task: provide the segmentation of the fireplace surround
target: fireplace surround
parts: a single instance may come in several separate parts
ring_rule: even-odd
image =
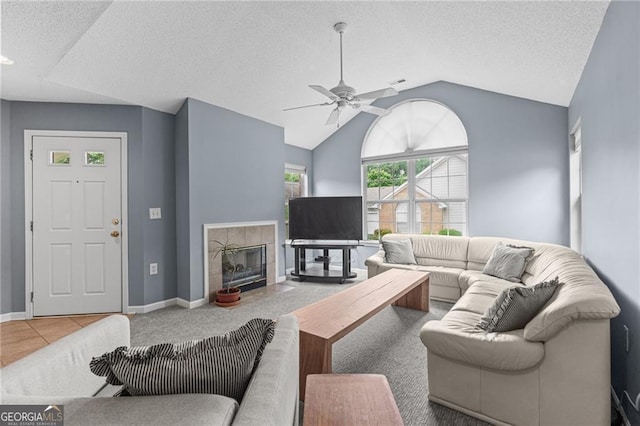
[[[218,242],[230,244],[249,251],[241,256],[248,255],[250,259],[236,257],[236,265],[243,264],[233,273],[234,284],[244,290],[276,283],[277,259],[277,251],[276,247],[277,235],[277,221],[264,221],[262,222],[246,222],[211,224],[204,224],[205,260],[204,289],[209,301],[213,302],[216,297],[216,291],[223,288],[223,281],[225,274],[223,268],[224,255],[215,255],[219,246]],[[257,277],[256,268],[260,269],[256,265],[252,266],[253,270],[247,271],[247,265],[255,261],[262,256],[264,278],[260,281]],[[231,274],[227,264],[227,275],[229,280]]]

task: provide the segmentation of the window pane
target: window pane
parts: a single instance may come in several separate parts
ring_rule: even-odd
[[[406,212],[407,212],[407,202],[399,203],[391,202],[383,203],[367,202],[367,231],[368,239],[377,240],[382,236],[388,233],[397,232],[405,232],[409,225]]]
[[[50,151],[50,158],[49,160],[50,164],[55,165],[66,165],[70,164],[70,152],[68,151]]]
[[[416,204],[419,206],[420,215],[416,215],[417,227],[417,233],[428,234],[437,234],[443,227],[444,219],[443,221],[444,213],[443,203],[437,202],[420,202]]]
[[[285,219],[285,238],[289,238],[289,208],[288,204],[290,199],[293,198],[306,196],[306,174],[302,171],[299,172],[295,169],[285,168],[284,176],[285,194],[285,209],[284,213]],[[301,166],[299,170],[305,170]]]
[[[376,240],[382,232],[439,234],[448,235],[467,235],[466,199],[468,195],[467,164],[467,153],[444,155],[392,162],[387,162],[365,165],[367,189],[365,194],[367,202],[367,226],[369,237]],[[409,179],[409,170],[415,170],[415,178]],[[409,203],[414,204],[415,212],[409,212]],[[416,184],[411,187],[407,184],[410,180]]]
[[[104,165],[105,163],[105,156],[104,152],[85,152],[85,164],[88,165]]]

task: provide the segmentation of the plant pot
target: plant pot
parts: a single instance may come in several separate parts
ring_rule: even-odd
[[[239,288],[231,288],[227,289],[221,289],[216,292],[216,301],[224,304],[236,302],[240,299],[240,294],[241,292]]]

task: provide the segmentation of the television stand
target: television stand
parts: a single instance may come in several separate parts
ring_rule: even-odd
[[[355,244],[333,244],[311,243],[293,243],[290,245],[294,248],[295,264],[294,271],[290,274],[298,278],[301,282],[307,278],[337,280],[340,284],[344,283],[346,279],[354,278],[358,275],[351,271],[351,249],[358,246]],[[324,255],[315,257],[315,261],[322,262],[322,268],[316,267],[307,268],[306,259],[307,261],[306,250],[322,250]],[[334,269],[330,269],[330,250],[342,250],[342,264],[340,270]]]

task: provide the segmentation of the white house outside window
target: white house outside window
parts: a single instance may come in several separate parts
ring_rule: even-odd
[[[404,233],[419,233],[453,235],[467,235],[468,168],[467,137],[465,129],[458,117],[447,107],[437,102],[426,100],[413,100],[396,105],[388,116],[380,117],[369,129],[362,148],[363,181],[368,238],[374,240],[389,232]]]

